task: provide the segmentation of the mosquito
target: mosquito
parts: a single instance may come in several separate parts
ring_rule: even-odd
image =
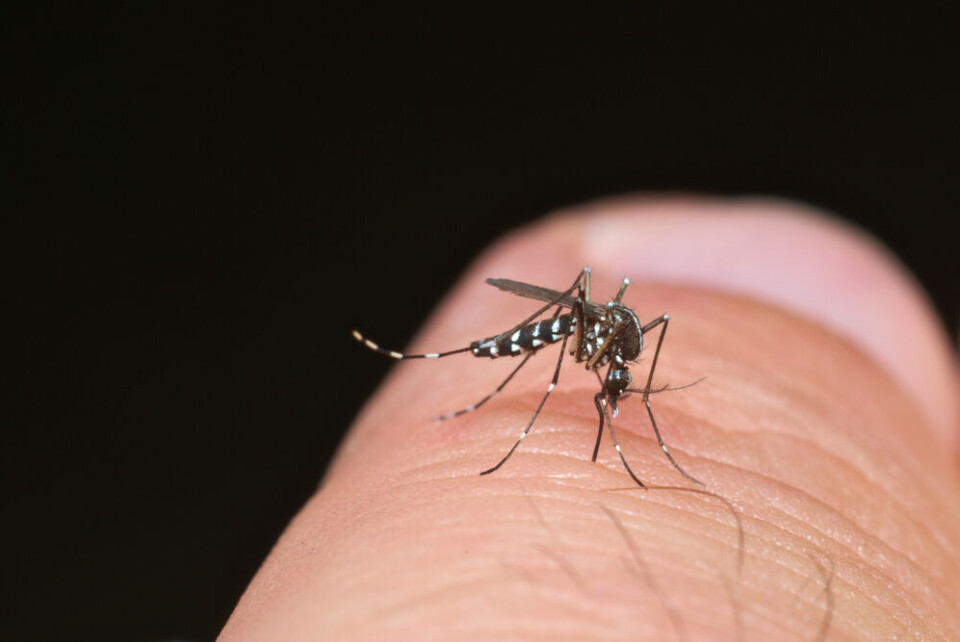
[[[596,462],[605,426],[625,469],[638,487],[646,486],[631,469],[622,451],[613,426],[613,418],[619,414],[618,402],[630,394],[641,394],[659,446],[674,468],[690,481],[705,485],[684,470],[673,457],[662,438],[649,401],[650,394],[681,387],[652,389],[652,381],[670,318],[666,313],[641,326],[634,311],[620,303],[630,281],[624,278],[614,299],[603,305],[590,301],[590,268],[584,267],[568,290],[560,291],[508,279],[486,279],[487,284],[522,297],[547,302],[540,309],[507,331],[472,343],[468,346],[444,352],[415,354],[407,354],[383,348],[356,330],[352,332],[353,337],[369,349],[396,359],[434,359],[469,352],[478,357],[496,358],[522,356],[522,360],[496,388],[476,403],[460,410],[433,417],[438,420],[446,420],[478,409],[502,390],[534,355],[547,346],[560,342],[561,348],[551,381],[532,416],[513,446],[496,465],[479,473],[485,476],[501,468],[526,438],[559,379],[560,370],[569,345],[569,355],[597,376],[601,389],[593,396],[600,422],[591,461]],[[660,328],[645,387],[631,388],[632,379],[629,368],[639,360],[645,334]],[[545,316],[553,306],[557,307],[550,316]]]

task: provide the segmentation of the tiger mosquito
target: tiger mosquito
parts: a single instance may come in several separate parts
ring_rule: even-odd
[[[438,420],[446,420],[478,409],[503,389],[532,357],[544,347],[561,341],[561,349],[550,384],[525,428],[509,451],[495,466],[479,473],[485,475],[495,472],[505,464],[528,434],[558,381],[561,367],[569,343],[571,356],[597,376],[601,389],[593,396],[599,419],[598,432],[591,460],[596,462],[605,426],[624,467],[637,486],[646,487],[632,470],[625,458],[615,433],[612,419],[619,414],[618,402],[631,393],[641,394],[659,446],[673,467],[686,478],[700,485],[705,485],[685,471],[673,457],[662,438],[649,401],[650,393],[677,389],[688,386],[653,389],[651,385],[670,317],[666,313],[642,326],[632,310],[620,303],[630,280],[624,278],[614,299],[603,305],[590,301],[590,269],[585,267],[566,291],[560,291],[507,279],[486,279],[488,284],[519,296],[546,302],[544,306],[512,328],[495,336],[472,342],[469,346],[443,352],[410,354],[385,349],[356,330],[352,330],[353,337],[369,349],[396,359],[434,359],[469,352],[475,356],[492,358],[523,356],[522,360],[496,388],[476,403],[460,410],[433,417]],[[660,331],[644,388],[630,388],[632,380],[629,368],[639,360],[645,335],[658,327]],[[555,306],[556,310],[550,316],[537,320]]]

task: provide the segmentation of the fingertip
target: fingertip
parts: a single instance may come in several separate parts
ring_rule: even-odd
[[[531,301],[492,291],[486,277],[507,277],[563,290],[584,266],[592,266],[597,301],[615,292],[622,276],[636,276],[629,305],[666,305],[678,322],[665,367],[691,381],[709,375],[714,384],[657,401],[671,450],[694,462],[694,471],[736,516],[741,561],[747,536],[754,560],[778,560],[746,583],[746,611],[781,618],[787,579],[804,571],[789,554],[814,544],[843,562],[841,580],[855,589],[836,618],[885,626],[896,609],[912,614],[911,624],[934,621],[940,594],[949,595],[949,553],[957,512],[945,468],[930,465],[945,458],[932,441],[911,430],[918,412],[863,354],[882,348],[883,331],[859,327],[859,353],[835,335],[849,331],[861,307],[880,313],[896,332],[926,333],[917,350],[937,350],[937,329],[916,286],[881,251],[838,223],[793,206],[762,201],[627,200],[585,206],[512,233],[482,256],[408,351],[449,349],[505,328],[530,313]],[[457,631],[500,633],[519,623],[533,635],[596,620],[592,602],[638,616],[634,595],[624,589],[637,574],[621,563],[616,538],[642,533],[648,559],[672,561],[662,584],[695,612],[727,595],[710,585],[710,574],[730,557],[730,524],[705,521],[700,504],[679,510],[608,491],[629,482],[608,444],[599,461],[589,459],[597,417],[566,363],[563,385],[516,456],[499,471],[559,362],[544,359],[493,404],[450,423],[427,424],[428,414],[472,405],[505,375],[474,363],[400,364],[357,419],[326,484],[290,526],[247,591],[223,636],[285,638],[398,636],[398,624],[412,639],[437,621],[452,638]],[[543,586],[557,587],[556,575],[541,573],[529,552],[556,549],[590,574],[591,594],[569,593],[592,608],[572,609],[560,583],[561,601],[544,600]],[[658,479],[677,479],[636,413],[621,432],[629,460],[654,491]],[[590,514],[598,506],[609,506],[630,517],[616,532]],[[490,617],[485,609],[493,602],[520,607],[508,617]],[[894,586],[900,560],[914,589],[899,594]],[[747,299],[705,291],[730,291],[778,304],[795,315]],[[827,345],[828,368],[808,357],[814,345]],[[711,616],[701,624],[712,633],[724,625]],[[800,314],[835,329],[833,334],[798,318]],[[664,281],[668,287],[649,287],[648,280]],[[925,451],[908,458],[920,440]],[[738,518],[733,502],[751,519]],[[597,389],[587,373],[588,394]]]

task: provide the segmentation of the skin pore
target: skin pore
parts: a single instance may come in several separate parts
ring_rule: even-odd
[[[431,318],[409,351],[448,350],[511,326],[538,306],[485,285],[485,277],[506,277],[563,290],[583,265],[592,267],[594,301],[611,299],[625,275],[634,280],[624,299],[643,323],[668,312],[671,320],[653,385],[693,386],[650,396],[665,442],[682,467],[706,484],[702,489],[683,478],[659,451],[639,395],[624,399],[614,425],[625,457],[649,490],[632,484],[606,434],[596,464],[590,461],[597,429],[595,376],[570,359],[532,431],[500,471],[481,477],[514,442],[544,393],[556,366],[557,346],[537,354],[497,397],[478,411],[438,423],[429,417],[474,404],[517,365],[515,359],[477,360],[468,355],[399,363],[358,417],[319,490],[290,524],[239,603],[219,639],[373,640],[606,639],[696,640],[949,639],[960,630],[960,486],[956,465],[957,361],[917,288],[885,253],[860,234],[793,205],[765,201],[629,200],[590,205],[510,235],[481,258]],[[651,357],[645,347],[633,376],[644,377]]]

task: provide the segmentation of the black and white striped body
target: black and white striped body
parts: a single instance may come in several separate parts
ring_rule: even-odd
[[[586,314],[584,322],[583,338],[579,346],[574,346],[571,352],[577,362],[587,361],[591,370],[605,366],[611,362],[621,365],[637,358],[642,347],[642,339],[639,322],[632,311],[622,305],[610,305],[599,315]],[[499,335],[470,343],[470,348],[473,356],[493,358],[531,353],[575,334],[579,315],[572,313],[542,320],[526,325],[508,336]],[[590,363],[592,357],[601,349],[608,340],[612,341],[595,362]],[[611,333],[617,334],[610,340]]]
[[[558,342],[565,336],[572,334],[576,325],[576,318],[571,313],[552,318],[545,319],[525,326],[507,336],[497,336],[472,342],[470,346],[473,356],[494,358],[506,356],[515,356],[536,351],[548,345]]]

